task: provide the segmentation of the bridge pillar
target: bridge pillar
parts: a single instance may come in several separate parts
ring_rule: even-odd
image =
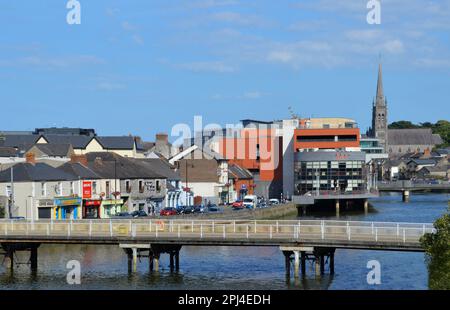
[[[30,250],[30,257],[31,269],[32,271],[36,271],[38,267],[38,248],[36,247],[32,247]]]
[[[170,257],[170,271],[173,272],[174,270],[174,253],[172,252],[169,253]]]
[[[10,248],[9,247],[6,251],[6,257],[10,258],[9,259],[9,267],[12,272],[14,269],[14,256],[15,252],[14,249]]]
[[[369,204],[368,199],[365,199],[364,202],[364,211],[367,216],[369,209]]]
[[[301,251],[301,271],[303,276],[307,275],[306,274],[306,255],[305,251]]]
[[[286,277],[289,278],[290,278],[290,274],[291,274],[290,270],[291,264],[290,265],[291,257],[292,252],[288,251],[283,251],[283,253],[285,257],[285,265]]]
[[[324,260],[324,256],[322,253],[320,256],[320,274],[323,275],[324,273],[325,264]]]
[[[336,213],[336,217],[339,218],[340,214],[340,202],[338,198],[335,202]]]
[[[334,275],[334,252],[333,250],[330,254],[329,259],[329,263],[330,275]]]
[[[153,255],[153,254],[150,250],[149,255],[149,270],[150,272],[153,271],[154,265],[153,265],[154,263],[153,258],[154,260]]]
[[[402,195],[402,201],[405,202],[409,202],[410,192],[409,190],[403,190]]]
[[[154,261],[154,270],[155,272],[159,272],[159,265],[160,253],[154,253],[153,259]]]
[[[299,277],[300,258],[299,256],[300,252],[301,251],[295,250],[294,253],[294,276],[295,278]]]
[[[137,270],[137,248],[132,248],[132,258],[133,272],[136,272]]]
[[[179,251],[178,249],[175,253],[175,269],[178,273],[179,269]]]

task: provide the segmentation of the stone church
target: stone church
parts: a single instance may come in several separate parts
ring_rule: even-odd
[[[373,102],[372,109],[372,125],[366,134],[370,137],[379,139],[379,144],[390,157],[395,157],[407,153],[423,152],[427,150],[431,151],[436,145],[443,143],[441,137],[437,134],[433,134],[431,130],[427,128],[411,129],[388,129],[388,109],[386,97],[384,95],[383,85],[382,66],[383,65],[379,64],[376,96]]]

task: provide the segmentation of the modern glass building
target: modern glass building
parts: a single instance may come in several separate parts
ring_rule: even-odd
[[[365,153],[361,152],[329,151],[316,151],[314,152],[297,152],[295,155],[294,169],[295,173],[295,195],[304,195],[309,193],[312,195],[319,195],[354,194],[359,194],[368,192],[367,183],[367,169],[365,163]]]

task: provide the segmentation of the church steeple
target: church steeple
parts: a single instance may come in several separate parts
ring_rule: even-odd
[[[381,63],[379,64],[378,73],[377,89],[376,96],[376,105],[385,105],[385,100],[383,87],[382,74],[382,65]]]

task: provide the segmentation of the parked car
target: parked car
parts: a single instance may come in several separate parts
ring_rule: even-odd
[[[278,199],[274,198],[270,199],[269,200],[269,204],[272,205],[278,205],[280,203]]]
[[[209,205],[208,208],[208,212],[220,212],[221,210],[217,205],[213,204],[211,205]]]
[[[256,208],[258,199],[256,195],[246,195],[243,200],[243,204],[245,208],[252,209]]]
[[[244,207],[243,201],[238,200],[238,201],[233,202],[232,206],[234,210],[235,209],[243,209]]]
[[[176,209],[171,207],[163,209],[160,212],[160,216],[171,216],[176,215],[178,214]]]
[[[267,206],[268,205],[264,202],[259,203],[257,204],[257,208],[266,208]]]
[[[130,215],[133,217],[147,217],[148,215],[145,211],[141,210],[137,211],[130,212],[132,213]]]
[[[121,212],[112,217],[113,218],[131,218],[133,217],[130,213],[126,212]]]
[[[197,205],[199,206],[195,206],[194,209],[194,213],[204,213],[205,211],[205,207],[202,205]]]
[[[194,213],[195,209],[193,206],[184,206],[182,212],[182,214],[190,214]]]

